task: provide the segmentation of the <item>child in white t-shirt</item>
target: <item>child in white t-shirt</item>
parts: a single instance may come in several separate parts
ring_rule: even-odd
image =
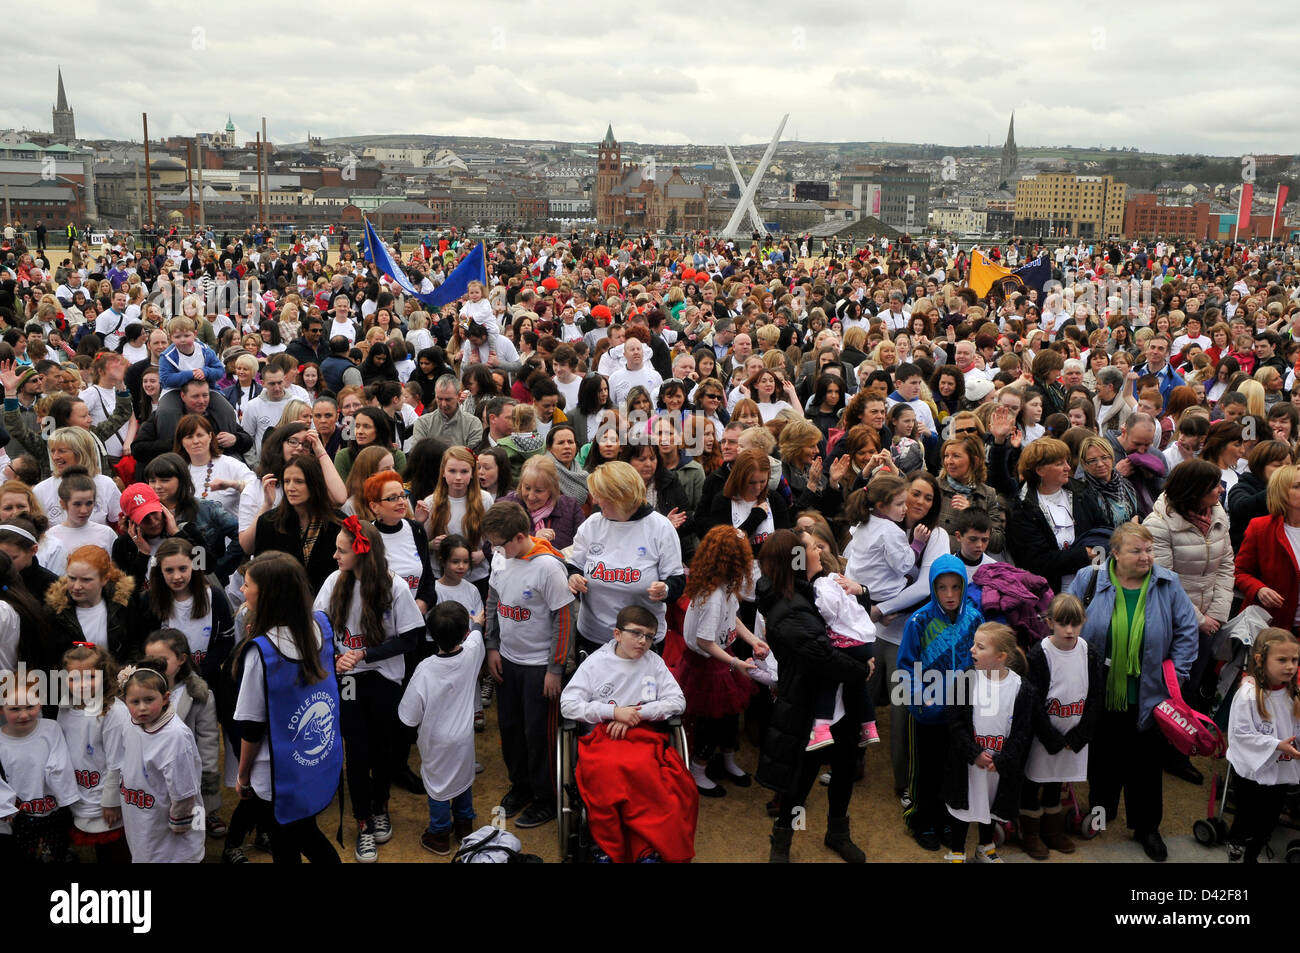
[[[421,845],[434,854],[448,855],[453,828],[458,841],[471,832],[474,818],[472,785],[475,774],[473,717],[475,699],[479,698],[478,675],[485,653],[481,631],[470,631],[471,619],[464,605],[457,602],[441,601],[427,619],[427,630],[437,647],[437,653],[423,660],[415,669],[398,708],[399,719],[408,726],[418,728],[418,743],[421,756],[421,777],[427,794],[430,820],[428,828],[421,836]]]
[[[0,734],[0,767],[16,801],[18,813],[12,821],[15,857],[28,862],[64,862],[67,857],[70,820],[68,809],[79,801],[80,797],[64,736],[56,722],[42,718],[40,685],[35,672],[29,672],[25,680],[9,672],[3,683],[4,697],[0,697],[0,714],[5,719]]]

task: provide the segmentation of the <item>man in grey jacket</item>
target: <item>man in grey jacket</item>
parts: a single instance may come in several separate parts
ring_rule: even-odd
[[[427,412],[416,421],[413,431],[414,442],[429,436],[438,437],[453,445],[475,447],[482,441],[483,427],[480,421],[460,408],[459,389],[457,379],[450,374],[441,376],[435,383],[435,397],[436,409]]]

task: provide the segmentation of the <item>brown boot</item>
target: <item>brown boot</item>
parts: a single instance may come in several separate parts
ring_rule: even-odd
[[[1041,838],[1046,847],[1061,853],[1067,854],[1075,852],[1075,844],[1067,834],[1065,828],[1065,814],[1058,809],[1054,814],[1045,812],[1041,820]]]
[[[1020,844],[1025,853],[1033,859],[1038,860],[1048,859],[1049,855],[1048,847],[1040,838],[1040,825],[1043,819],[1041,815],[1032,816],[1022,812],[1019,816],[1019,830]]]

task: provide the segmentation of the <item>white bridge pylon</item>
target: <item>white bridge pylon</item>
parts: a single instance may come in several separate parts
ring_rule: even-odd
[[[731,168],[737,182],[742,188],[742,195],[732,215],[721,233],[722,238],[740,238],[739,228],[742,217],[748,213],[755,230],[764,233],[765,229],[754,201],[758,187],[770,163],[789,117],[788,112],[781,120],[750,181],[746,184],[737,167],[729,148],[726,149]]]

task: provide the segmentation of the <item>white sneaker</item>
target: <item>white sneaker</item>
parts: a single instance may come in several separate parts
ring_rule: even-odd
[[[375,815],[372,819],[373,833],[376,844],[384,844],[391,840],[393,834],[391,820],[390,816],[388,812],[383,812]]]
[[[376,861],[378,854],[375,836],[372,827],[363,830],[359,828],[355,852],[355,859],[360,863],[372,863]]]
[[[964,852],[952,852],[950,851],[944,855],[943,862],[950,863],[966,863],[966,858]]]
[[[1000,857],[994,844],[987,845],[978,845],[976,849],[975,860],[976,863],[1004,863],[1003,859]]]

